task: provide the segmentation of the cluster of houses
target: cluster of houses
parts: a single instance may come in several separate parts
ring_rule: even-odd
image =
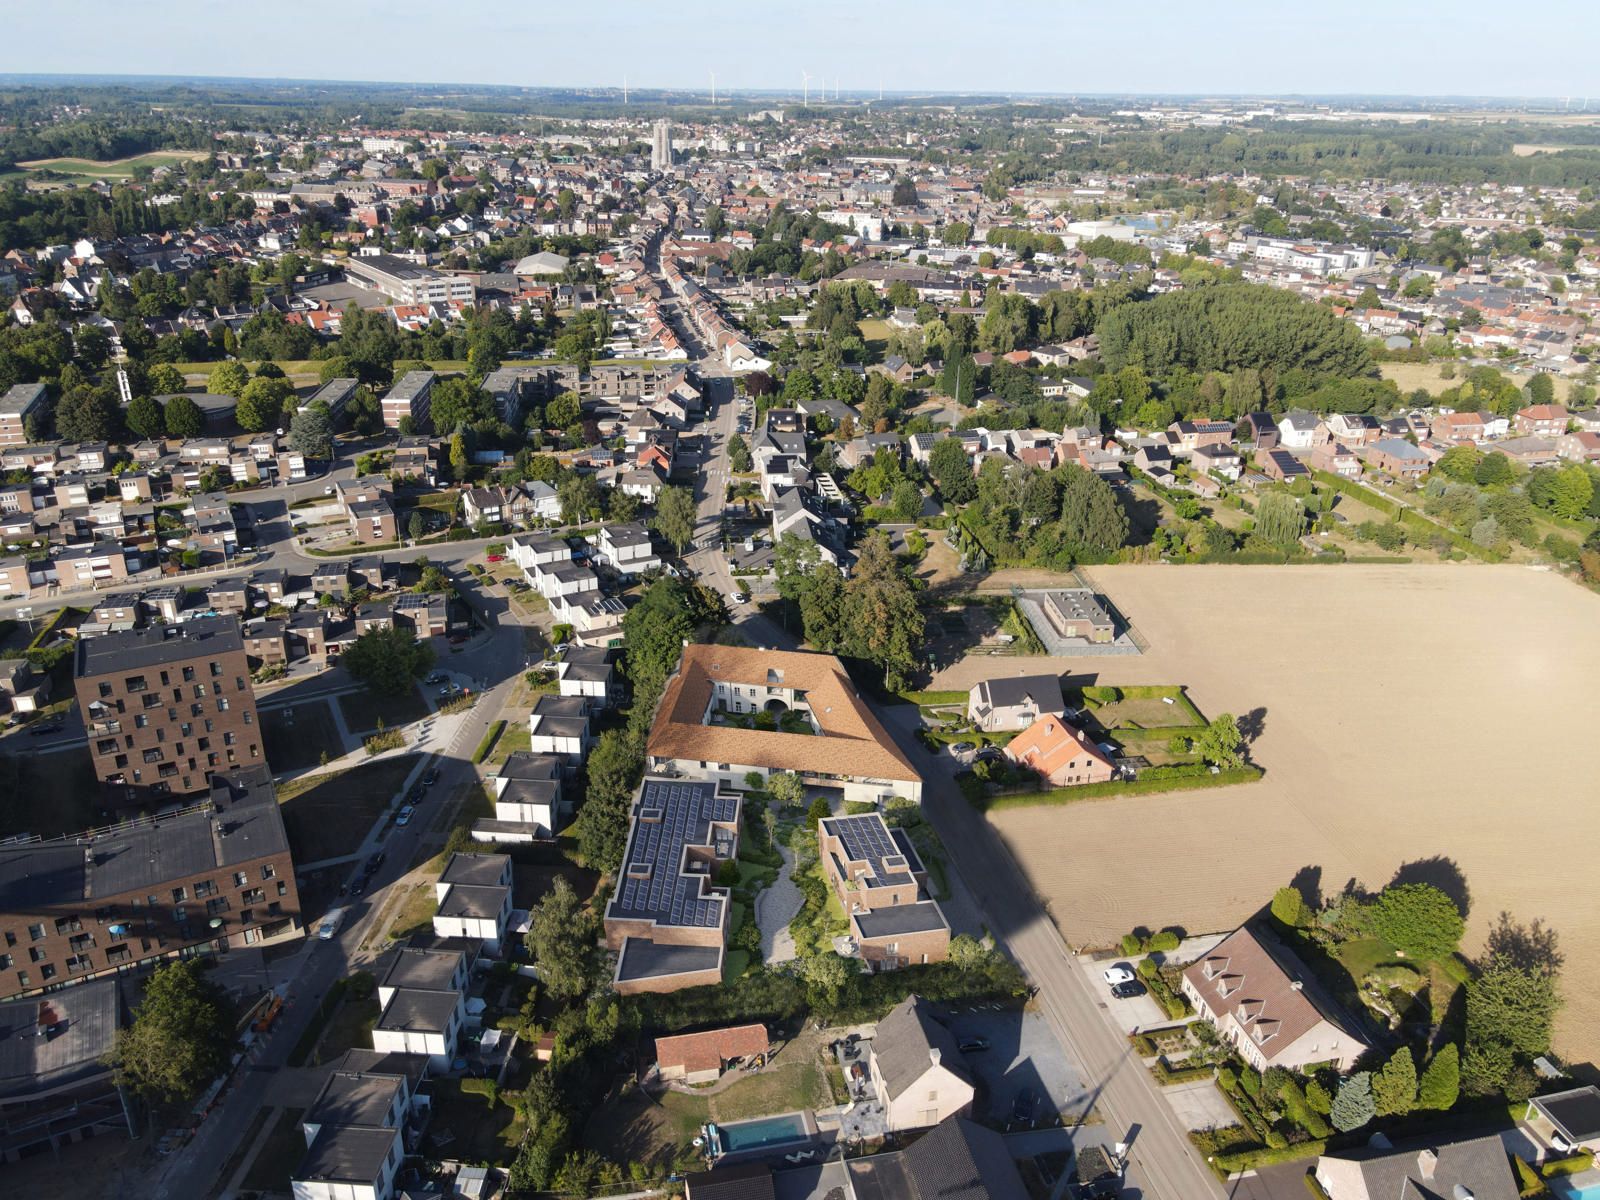
[[[640,523],[604,525],[586,541],[556,535],[535,533],[515,535],[507,541],[507,557],[522,573],[524,581],[547,601],[557,623],[571,626],[576,638],[586,645],[619,645],[625,605],[604,585],[616,580],[626,582],[663,565],[648,529]]]
[[[348,1050],[337,1062],[300,1120],[306,1147],[290,1178],[296,1200],[331,1200],[353,1196],[390,1200],[403,1191],[401,1176],[404,1161],[416,1151],[431,1113],[429,1080],[466,1070],[496,1074],[506,1059],[499,1030],[482,1028],[484,1006],[479,978],[501,955],[504,941],[526,918],[512,910],[512,860],[504,854],[453,854],[435,885],[438,904],[431,931],[388,953],[375,973],[379,1015],[370,1033],[371,1048]],[[486,1178],[482,1168],[468,1168],[463,1180],[481,1186]]]

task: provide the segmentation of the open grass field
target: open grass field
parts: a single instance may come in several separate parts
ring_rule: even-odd
[[[315,862],[355,852],[374,823],[395,798],[418,756],[408,753],[340,771],[296,779],[279,790],[280,805],[291,848],[298,863]]]
[[[381,696],[363,690],[340,694],[337,698],[347,726],[353,734],[369,733],[377,729],[379,720],[390,730],[427,716],[429,709],[419,690],[415,687],[401,696]]]
[[[1393,363],[1380,363],[1381,378],[1394,381],[1404,395],[1421,388],[1435,395],[1459,384],[1469,368],[1458,363],[1455,380],[1445,380],[1440,374],[1440,363]],[[1561,377],[1553,377],[1556,400],[1565,403],[1572,381]],[[1522,373],[1509,373],[1519,386],[1525,385],[1530,376]]]
[[[94,774],[89,753],[83,746],[42,754],[35,751],[28,736],[15,734],[7,740],[8,753],[0,757],[0,838],[24,833],[49,838],[109,823],[120,818],[100,809],[101,788]]]
[[[1475,951],[1502,909],[1524,922],[1540,916],[1558,931],[1567,966],[1556,1045],[1574,1059],[1600,1056],[1600,895],[1582,885],[1600,829],[1592,756],[1594,712],[1600,704],[1600,599],[1555,575],[1515,566],[1350,566],[1333,567],[1096,567],[1091,578],[1144,632],[1150,647],[1140,658],[1038,660],[1078,682],[1185,683],[1202,713],[1252,714],[1261,728],[1252,754],[1268,775],[1250,786],[997,812],[991,818],[1072,945],[1108,945],[1135,925],[1206,931],[1228,929],[1268,903],[1274,890],[1302,872],[1333,893],[1351,879],[1379,888],[1407,863],[1412,877],[1447,881],[1458,872],[1471,896],[1466,950]],[[966,687],[992,665],[971,659],[937,676],[934,688]]]
[[[45,169],[59,173],[95,179],[129,179],[138,167],[158,168],[174,166],[188,160],[205,158],[208,152],[178,150],[149,153],[117,160],[100,161],[77,158],[55,158],[17,162],[18,172]]]
[[[347,751],[325,697],[261,710],[260,717],[267,760],[278,773],[303,770],[320,764],[325,753],[330,760],[341,756]]]

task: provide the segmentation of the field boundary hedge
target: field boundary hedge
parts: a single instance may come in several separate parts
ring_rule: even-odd
[[[987,798],[980,806],[987,811],[1050,805],[1065,805],[1083,801],[1113,798],[1126,795],[1142,795],[1215,788],[1259,781],[1266,772],[1254,765],[1211,772],[1203,766],[1194,774],[1187,773],[1150,777],[1150,771],[1144,777],[1129,781],[1112,781],[1088,784],[1042,792],[1010,794]]]
[[[1405,525],[1445,538],[1452,546],[1484,561],[1495,563],[1504,561],[1504,556],[1490,549],[1478,545],[1459,533],[1433,520],[1415,508],[1404,506],[1389,497],[1357,483],[1318,469],[1312,473],[1316,481],[1343,493]]]

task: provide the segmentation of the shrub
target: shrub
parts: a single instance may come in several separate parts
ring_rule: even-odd
[[[1138,974],[1147,980],[1158,975],[1159,969],[1154,960],[1147,958],[1143,958],[1137,965],[1136,969]]]
[[[1322,1156],[1328,1144],[1320,1140],[1311,1140],[1282,1147],[1267,1147],[1219,1154],[1214,1157],[1212,1165],[1218,1170],[1230,1174],[1256,1169],[1263,1166],[1305,1158]]]
[[[1115,687],[1095,685],[1083,688],[1082,693],[1085,701],[1095,705],[1107,705],[1117,703],[1121,698],[1121,692]]]
[[[1514,1155],[1512,1159],[1518,1177],[1519,1195],[1526,1200],[1533,1197],[1548,1195],[1549,1190],[1545,1183],[1529,1164],[1520,1157]]]
[[[1144,950],[1151,952],[1170,952],[1177,949],[1181,940],[1179,934],[1173,930],[1162,930],[1146,940]]]
[[[1595,1157],[1592,1152],[1584,1150],[1563,1158],[1545,1160],[1541,1167],[1541,1172],[1546,1179],[1556,1177],[1574,1175],[1588,1170],[1594,1165]]]
[[[1123,955],[1131,956],[1140,953],[1142,948],[1142,940],[1137,934],[1130,932],[1122,936],[1120,943],[1120,950]]]

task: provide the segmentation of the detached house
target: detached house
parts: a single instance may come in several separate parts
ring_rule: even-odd
[[[950,1030],[936,1019],[929,1004],[916,994],[899,1003],[878,1025],[870,1046],[869,1071],[890,1132],[932,1127],[951,1117],[969,1114],[976,1091],[962,1064],[958,1046]]]
[[[1246,926],[1233,933],[1182,974],[1182,990],[1202,1017],[1212,1021],[1221,1036],[1260,1072],[1277,1065],[1295,1071],[1314,1063],[1334,1063],[1340,1071],[1348,1070],[1370,1048],[1324,994],[1309,971],[1281,944],[1266,941]]]
[[[1523,408],[1516,413],[1512,425],[1516,434],[1525,436],[1558,437],[1566,432],[1569,420],[1568,410],[1560,404],[1540,404]]]
[[[1042,716],[1005,746],[1003,752],[1010,761],[1035,772],[1057,787],[1109,781],[1115,774],[1116,769],[1112,759],[1087,734],[1064,721],[1059,714],[1050,713]]]
[[[980,729],[986,732],[1024,729],[1046,714],[1063,715],[1066,707],[1062,696],[1059,678],[1054,675],[1030,675],[980,681],[970,691],[967,711],[969,719]]]

